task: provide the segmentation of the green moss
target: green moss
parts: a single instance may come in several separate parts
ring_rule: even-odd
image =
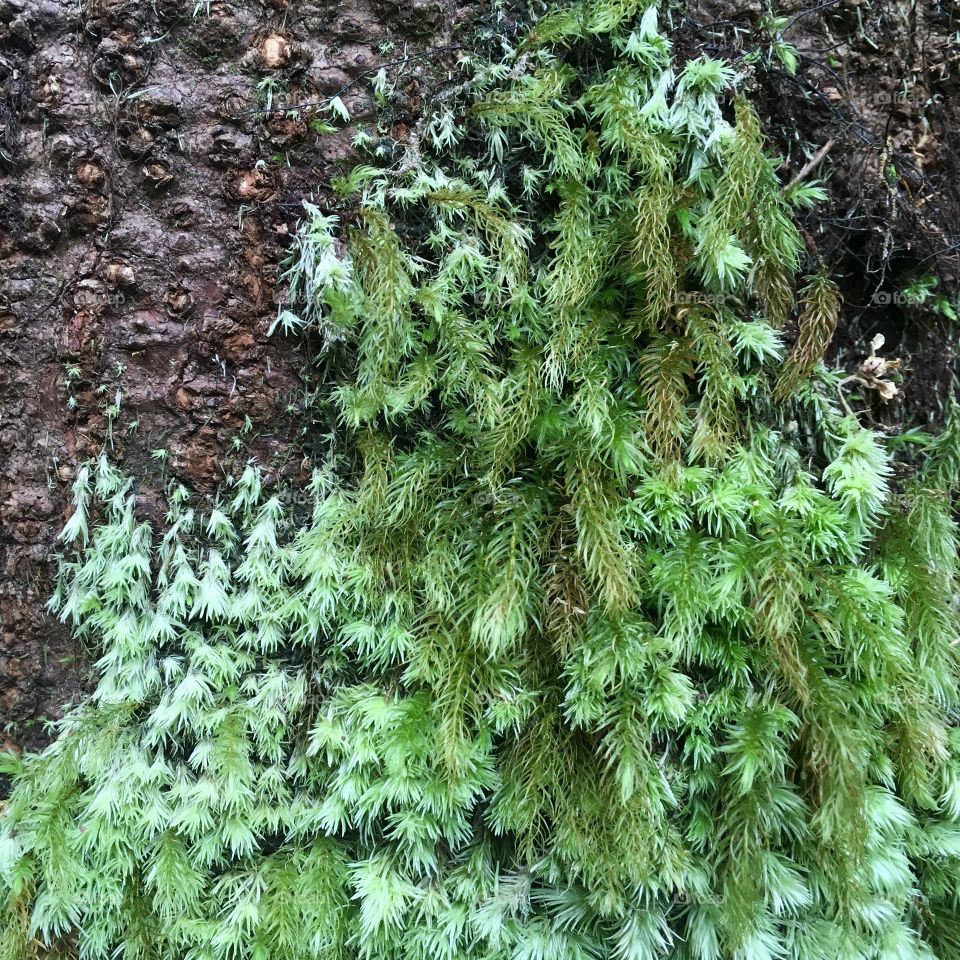
[[[604,0],[551,13],[503,63],[477,66],[461,102],[439,108],[402,171],[358,167],[339,187],[354,202],[349,228],[310,205],[287,267],[291,298],[277,324],[312,330],[321,350],[316,418],[330,422],[305,516],[294,497],[269,493],[254,465],[207,511],[176,489],[163,536],[136,520],[131,484],[104,460],[79,472],[55,609],[103,651],[97,694],[67,719],[54,746],[16,767],[0,848],[5,905],[1,960],[45,954],[181,958],[500,958],[504,960],[960,957],[960,738],[957,733],[957,540],[950,499],[960,465],[960,420],[928,450],[914,477],[876,434],[837,408],[837,379],[819,363],[841,303],[825,273],[800,278],[802,248],[747,100],[727,96],[735,79],[726,65],[700,57],[673,78],[668,40],[642,5]],[[786,361],[778,330],[800,289],[800,339]]]

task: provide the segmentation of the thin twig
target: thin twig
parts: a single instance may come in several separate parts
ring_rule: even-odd
[[[784,187],[784,192],[788,192],[811,173],[822,161],[836,142],[832,137],[819,150],[801,169],[795,177]]]
[[[793,17],[780,33],[785,34],[801,19],[808,16],[830,7],[835,6],[843,0],[825,0],[827,1],[800,13]]]

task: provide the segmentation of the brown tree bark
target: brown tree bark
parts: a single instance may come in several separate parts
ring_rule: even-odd
[[[289,475],[302,467],[295,443],[302,410],[304,358],[295,346],[267,335],[278,301],[278,269],[304,200],[353,159],[350,128],[329,136],[314,129],[327,115],[307,107],[295,117],[277,108],[322,101],[338,93],[356,120],[372,119],[371,97],[363,80],[378,63],[407,60],[391,69],[399,91],[391,107],[394,136],[403,135],[404,119],[419,109],[421,87],[445,54],[429,52],[452,31],[451,18],[432,0],[342,0],[332,3],[240,0],[201,2],[175,0],[0,0],[0,79],[3,83],[0,200],[0,422],[0,737],[29,748],[45,740],[41,720],[60,716],[63,704],[83,691],[89,656],[43,608],[51,587],[55,539],[68,510],[70,485],[78,462],[105,450],[139,480],[147,514],[161,520],[158,494],[172,478],[205,492],[249,457]]]

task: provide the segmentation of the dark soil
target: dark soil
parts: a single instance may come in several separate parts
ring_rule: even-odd
[[[869,342],[879,333],[886,339],[883,354],[903,360],[900,396],[888,403],[871,393],[850,396],[851,404],[891,427],[940,424],[953,395],[959,327],[938,308],[934,294],[915,304],[903,292],[923,277],[936,280],[936,295],[943,294],[956,310],[960,267],[960,10],[954,3],[871,0],[825,0],[777,3],[775,13],[787,20],[781,38],[795,47],[800,61],[793,75],[772,49],[775,39],[763,23],[769,8],[758,0],[712,0],[683,4],[677,15],[684,43],[693,55],[703,52],[730,59],[739,66],[759,52],[752,69],[752,90],[774,152],[785,159],[780,176],[788,183],[828,144],[830,149],[806,178],[823,178],[829,199],[800,218],[812,253],[808,267],[822,259],[840,286],[846,306],[827,361],[854,372],[869,353]]]

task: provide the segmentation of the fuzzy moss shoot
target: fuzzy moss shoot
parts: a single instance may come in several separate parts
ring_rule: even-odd
[[[278,325],[312,332],[323,358],[316,419],[327,422],[307,515],[250,467],[211,509],[174,490],[163,533],[138,522],[130,484],[104,460],[80,472],[55,610],[100,651],[98,686],[42,755],[8,763],[16,785],[0,820],[0,959],[182,960],[959,960],[960,950],[960,742],[958,703],[957,535],[950,499],[960,465],[960,420],[926,451],[921,469],[895,464],[883,438],[838,408],[837,380],[821,363],[840,308],[837,289],[817,264],[804,278],[803,249],[750,104],[729,65],[703,57],[676,67],[655,10],[633,0],[591,0],[549,13],[501,63],[473,65],[462,95],[424,122],[421,150],[393,168],[359,167],[342,183],[342,212],[310,206],[288,266],[293,299]],[[796,318],[800,334],[786,359],[780,329]]]

